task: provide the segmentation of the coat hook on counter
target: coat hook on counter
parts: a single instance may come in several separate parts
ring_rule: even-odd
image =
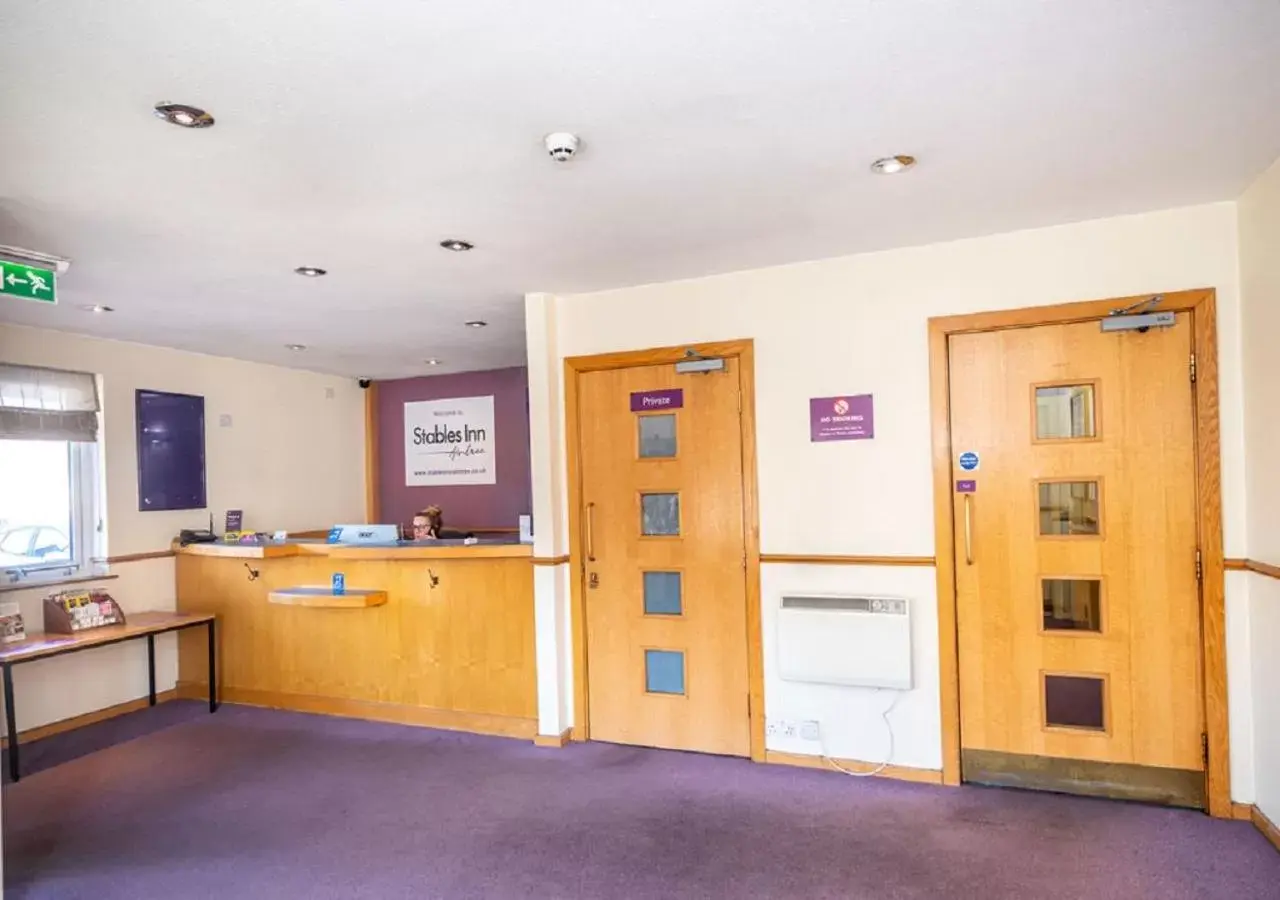
[[[253,568],[246,562],[244,565],[248,572],[248,580],[251,582],[257,580],[259,576],[259,570]]]
[[[433,590],[438,585],[439,581],[439,577],[430,569],[428,569],[429,581],[429,585]]]

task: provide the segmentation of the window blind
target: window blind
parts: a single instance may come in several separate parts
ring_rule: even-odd
[[[92,442],[97,440],[99,403],[96,378],[94,374],[0,363],[0,439],[53,440]]]

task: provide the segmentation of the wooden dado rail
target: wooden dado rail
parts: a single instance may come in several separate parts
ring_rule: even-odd
[[[1280,579],[1280,566],[1265,563],[1250,559],[1239,559],[1229,558],[1224,561],[1224,568],[1228,570],[1245,571],[1250,571],[1270,577]]]
[[[759,560],[763,563],[776,564],[804,564],[870,566],[916,566],[931,567],[937,564],[934,556],[886,556],[776,554],[766,554],[762,553]]]
[[[934,566],[937,560],[931,556],[867,556],[845,555],[779,554],[761,554],[760,562],[772,564],[807,564],[873,566]],[[107,564],[116,564],[175,556],[175,549],[118,555],[106,558]],[[554,566],[568,563],[571,558],[567,555],[549,557],[531,557],[532,564],[539,566]],[[1243,564],[1235,567],[1231,563],[1243,563],[1243,560],[1228,560],[1227,568],[1244,568]],[[1280,569],[1272,569],[1280,578]]]
[[[936,558],[932,556],[869,556],[847,555],[787,554],[763,553],[760,557],[761,563],[776,564],[804,564],[870,566],[935,566]],[[1280,580],[1280,566],[1245,558],[1226,558],[1224,562],[1224,569],[1232,571],[1250,571]],[[105,562],[112,565],[123,563],[170,557],[175,556],[175,550],[168,549],[107,557]],[[550,557],[531,557],[532,565],[553,566],[568,563],[571,558],[566,555]]]

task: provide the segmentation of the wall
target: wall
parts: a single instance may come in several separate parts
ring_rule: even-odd
[[[377,424],[379,517],[383,522],[411,524],[414,513],[433,503],[442,506],[446,527],[518,527],[518,516],[532,512],[527,370],[521,367],[378,382],[377,389]],[[489,485],[413,487],[405,486],[404,406],[405,402],[494,395],[497,484]]]
[[[1248,558],[1280,567],[1280,467],[1276,463],[1276,449],[1280,444],[1280,419],[1275,414],[1280,405],[1280,358],[1275,349],[1276,334],[1280,334],[1280,162],[1275,163],[1239,200],[1240,262],[1244,340],[1245,436],[1247,456],[1248,532]],[[1249,612],[1247,625],[1253,650],[1253,739],[1257,767],[1255,775],[1255,803],[1274,822],[1280,822],[1280,701],[1277,697],[1280,670],[1280,580],[1255,573],[1248,573]]]
[[[348,379],[142,345],[104,340],[44,330],[0,325],[0,361],[95,372],[102,376],[103,427],[102,436],[109,556],[164,550],[182,527],[207,527],[207,511],[138,512],[133,392],[142,388],[197,394],[206,397],[206,458],[209,508],[219,521],[227,508],[243,508],[246,528],[300,530],[323,528],[337,521],[363,521],[364,448],[363,393]],[[23,730],[146,695],[145,650],[141,644],[125,644],[15,668],[18,728]],[[170,557],[111,566],[118,578],[103,583],[128,611],[174,608],[174,564]],[[177,658],[171,636],[157,641],[157,673],[160,690],[174,686]],[[29,630],[40,630],[42,589],[0,594],[6,600],[19,599]],[[223,414],[232,417],[229,428],[218,424]]]
[[[1225,538],[1228,555],[1241,555],[1244,544],[1244,478],[1235,204],[1224,203],[592,294],[554,298],[555,357],[748,337],[756,347],[756,406],[761,538],[764,553],[932,556],[934,551],[926,320],[935,316],[1202,287],[1218,289]],[[827,755],[879,761],[886,742],[880,712],[885,698],[850,688],[817,688],[781,681],[771,654],[771,621],[783,591],[868,592],[906,596],[914,600],[916,689],[900,699],[893,713],[897,764],[939,769],[941,748],[933,569],[765,564],[761,580],[766,647],[766,709],[771,717],[820,719],[828,736]],[[875,396],[875,440],[813,444],[809,440],[807,397],[869,392]],[[1233,767],[1247,786],[1251,765],[1248,745],[1233,749]],[[769,739],[770,749],[815,754],[812,741]],[[1232,671],[1250,661],[1236,633],[1228,650]],[[567,500],[561,488],[550,510],[535,509],[535,517],[565,515]],[[1233,696],[1232,717],[1248,717],[1250,702]],[[552,413],[536,396],[532,413],[535,422]],[[545,355],[530,337],[530,365]],[[564,542],[539,554],[568,552]],[[1242,602],[1236,590],[1227,606]],[[553,361],[547,371],[560,378]]]

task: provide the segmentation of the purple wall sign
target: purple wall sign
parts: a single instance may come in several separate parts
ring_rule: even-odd
[[[445,528],[518,527],[518,517],[531,511],[531,476],[527,371],[522,367],[377,382],[376,430],[379,460],[378,485],[381,523],[411,524],[415,512],[433,503],[443,507]],[[489,395],[494,396],[496,484],[406,487],[404,425],[405,402]]]
[[[874,437],[873,399],[871,394],[818,398],[810,398],[810,425],[812,442],[870,439]]]
[[[969,479],[967,480],[956,480],[956,493],[976,493],[976,480]]]
[[[683,407],[683,389],[668,389],[638,392],[630,393],[630,408],[632,412],[640,412],[654,410],[679,409]]]

